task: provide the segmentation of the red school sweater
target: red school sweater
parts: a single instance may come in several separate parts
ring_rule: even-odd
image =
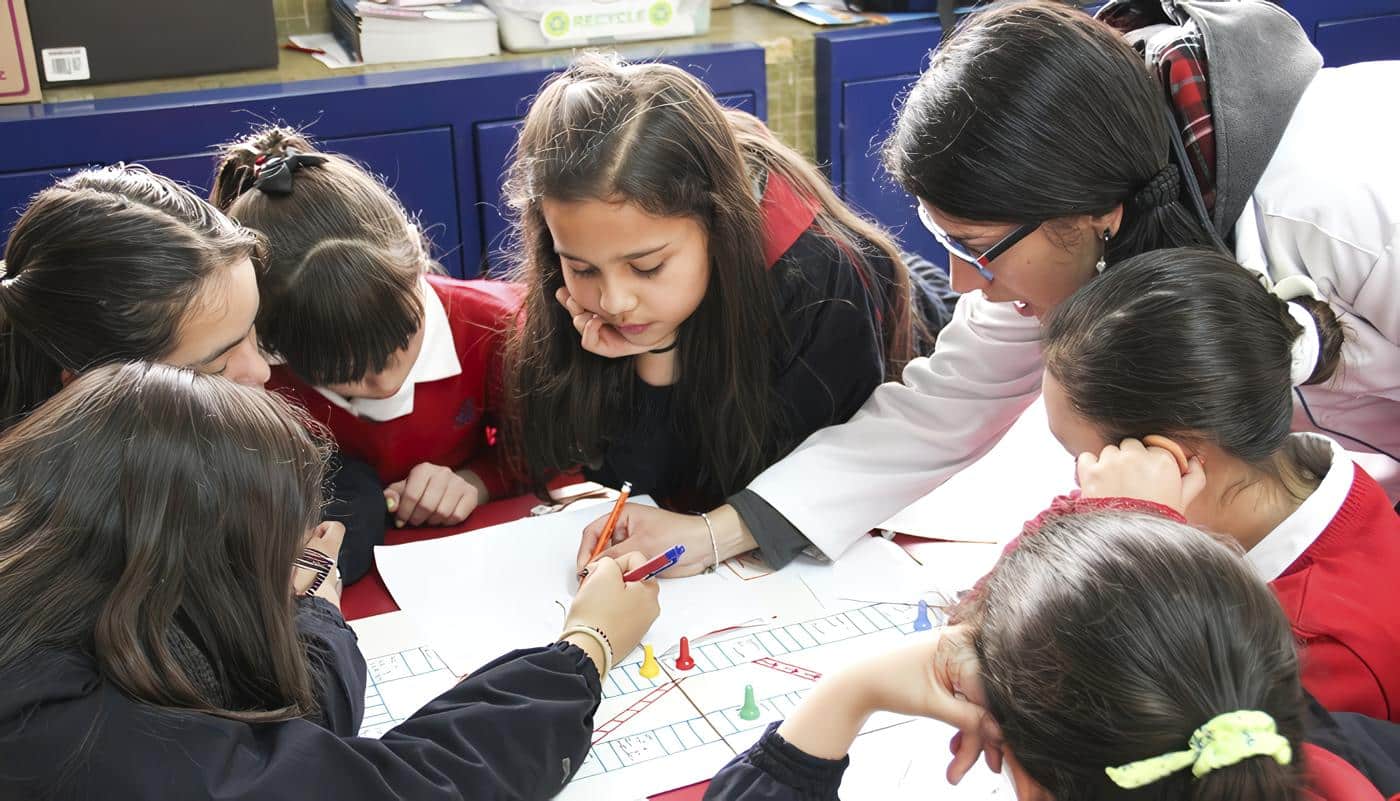
[[[1304,686],[1330,711],[1356,712],[1378,719],[1400,722],[1400,521],[1378,482],[1356,465],[1350,491],[1330,523],[1303,554],[1270,583],[1300,641]]]
[[[405,478],[414,466],[426,462],[457,469],[467,466],[480,476],[493,499],[517,493],[520,484],[504,466],[504,457],[495,439],[496,418],[500,408],[502,359],[507,332],[522,303],[524,289],[518,284],[492,280],[462,280],[429,274],[426,279],[443,303],[462,370],[455,376],[415,385],[413,411],[402,417],[382,422],[361,418],[331,402],[284,365],[274,366],[268,388],[290,397],[331,430],[341,452],[373,465],[385,485]]]

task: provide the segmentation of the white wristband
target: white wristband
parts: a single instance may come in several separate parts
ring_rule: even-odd
[[[711,522],[707,514],[702,512],[699,515],[705,523],[707,528],[712,546],[713,556],[714,560],[710,570],[718,570],[719,560],[716,536]]]
[[[613,664],[614,658],[611,646],[605,635],[595,627],[583,625],[575,625],[567,628],[560,636],[561,641],[572,634],[582,634],[594,640],[602,652],[604,665],[600,666],[599,675],[600,682],[605,679]]]

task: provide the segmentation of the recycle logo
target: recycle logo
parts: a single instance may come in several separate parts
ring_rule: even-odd
[[[650,23],[656,27],[663,27],[667,25],[671,22],[673,15],[673,7],[670,0],[655,0],[648,9],[648,18]]]
[[[547,37],[556,38],[562,37],[568,34],[571,24],[569,12],[557,10],[546,14],[541,23],[542,30]],[[658,0],[658,2],[665,2],[665,0]]]

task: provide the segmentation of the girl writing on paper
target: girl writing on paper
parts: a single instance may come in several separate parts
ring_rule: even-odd
[[[614,657],[631,651],[658,613],[655,582],[622,582],[622,571],[643,563],[641,555],[597,562],[578,591],[559,642],[509,653],[478,669],[378,740],[356,737],[364,710],[366,665],[338,608],[338,588],[326,568],[335,551],[336,525],[319,523],[325,452],[305,415],[275,394],[163,365],[131,363],[93,368],[0,437],[0,679],[6,687],[0,709],[0,798],[278,800],[324,797],[342,799],[551,798],[572,777],[588,752],[601,686]]]

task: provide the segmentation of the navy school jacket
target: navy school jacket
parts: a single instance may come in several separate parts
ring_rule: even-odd
[[[353,634],[333,608],[317,599],[311,614],[298,617],[304,635],[309,640],[326,727],[304,719],[252,725],[203,714],[159,709],[133,701],[98,673],[90,658],[75,651],[45,651],[0,675],[0,799],[103,799],[109,801],[140,799],[299,801],[322,798],[343,801],[398,799],[542,799],[554,796],[574,773],[588,751],[594,713],[602,695],[596,670],[582,650],[566,644],[512,652],[483,667],[378,740],[354,737],[364,710],[365,667]]]

